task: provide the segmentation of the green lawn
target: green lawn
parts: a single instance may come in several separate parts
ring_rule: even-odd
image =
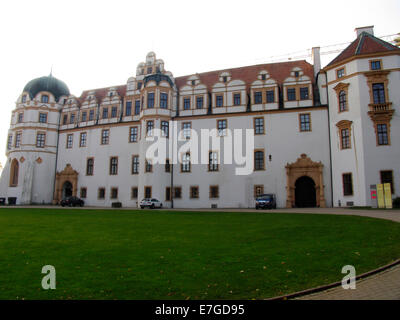
[[[0,299],[262,299],[342,280],[341,268],[345,265],[354,265],[359,274],[390,262],[400,257],[400,224],[377,219],[346,216],[288,214],[263,212],[251,213],[145,211],[32,209],[2,208],[0,214]],[[43,265],[53,265],[57,272],[57,289],[46,291],[41,288],[41,270]]]

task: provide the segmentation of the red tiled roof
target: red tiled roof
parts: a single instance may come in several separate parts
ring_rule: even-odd
[[[202,84],[206,85],[209,90],[211,90],[212,86],[219,81],[219,75],[223,72],[230,72],[232,80],[243,80],[248,88],[251,84],[251,83],[257,80],[257,77],[260,71],[265,70],[269,73],[270,77],[275,80],[280,84],[282,84],[286,78],[290,77],[290,73],[293,68],[297,67],[301,68],[306,76],[310,77],[311,81],[314,81],[314,77],[313,66],[304,60],[297,61],[293,61],[277,63],[263,64],[236,68],[213,71],[197,74],[199,77]],[[79,99],[80,103],[84,102],[90,91],[94,91],[95,98],[100,102],[104,98],[111,87],[102,88],[83,91]],[[186,84],[187,80],[191,75],[184,76],[175,78],[175,83],[178,89]],[[126,85],[122,85],[118,86],[114,86],[121,97],[124,97],[126,93]]]
[[[294,67],[298,67],[302,69],[305,75],[307,75],[314,82],[314,77],[313,66],[304,60],[294,61],[278,63],[264,64],[228,69],[214,71],[196,74],[200,79],[201,83],[205,85],[210,89],[215,83],[219,82],[219,75],[223,72],[230,72],[232,80],[241,80],[245,82],[246,86],[250,86],[257,78],[259,71],[265,70],[269,73],[270,77],[279,83],[283,83],[286,78],[290,77],[290,73]],[[188,79],[191,75],[184,76],[175,78],[176,86],[179,88],[186,85]]]
[[[333,60],[326,66],[328,67],[334,65],[345,60],[354,56],[361,55],[379,53],[389,52],[391,51],[396,52],[396,51],[400,53],[400,48],[394,46],[389,43],[382,40],[368,33],[364,32],[345,49]]]

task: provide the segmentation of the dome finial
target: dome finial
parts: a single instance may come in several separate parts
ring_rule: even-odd
[[[49,76],[50,77],[52,77],[52,71],[53,65],[51,65],[51,70]]]

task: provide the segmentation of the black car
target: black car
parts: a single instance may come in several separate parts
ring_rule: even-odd
[[[263,194],[265,195],[261,195],[256,198],[256,209],[276,209],[276,199],[275,194]]]
[[[72,207],[78,206],[83,207],[84,205],[84,201],[81,199],[77,197],[73,196],[69,197],[68,197],[60,201],[60,205],[63,207],[67,206]]]

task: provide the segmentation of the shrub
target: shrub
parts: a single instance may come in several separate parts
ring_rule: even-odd
[[[393,208],[400,208],[400,197],[398,197],[394,199],[393,202]]]

